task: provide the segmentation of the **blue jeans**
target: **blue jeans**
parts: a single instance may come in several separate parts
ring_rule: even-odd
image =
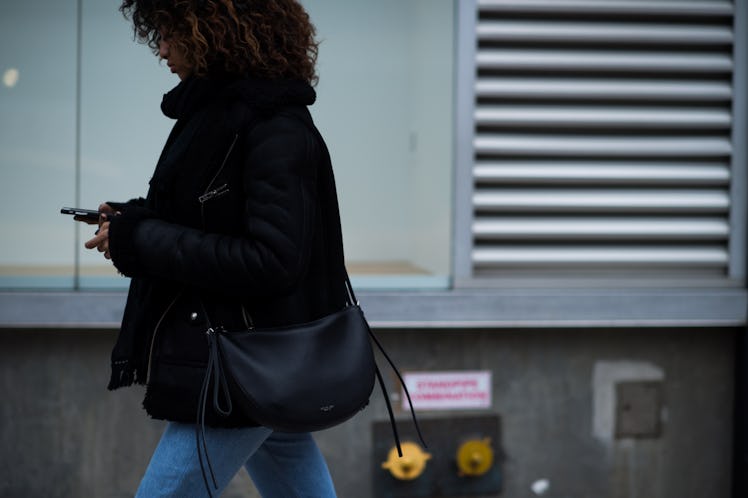
[[[218,497],[243,465],[263,498],[335,498],[336,494],[326,463],[311,435],[307,433],[295,434],[278,433],[263,427],[253,427],[233,429],[206,427],[206,439],[211,463],[219,488],[212,493]],[[172,497],[177,498],[202,498],[207,496],[198,458],[194,425],[170,422],[167,427],[154,453],[136,494],[136,498]]]

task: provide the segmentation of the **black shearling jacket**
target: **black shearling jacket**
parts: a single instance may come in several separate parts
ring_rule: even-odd
[[[329,154],[305,107],[315,102],[314,90],[304,82],[243,79],[201,79],[192,77],[184,81],[164,97],[162,108],[166,115],[177,119],[159,160],[146,198],[111,204],[122,213],[111,218],[109,237],[111,258],[119,271],[132,279],[118,340],[113,351],[110,390],[134,383],[147,384],[144,407],[153,418],[193,422],[207,359],[205,332],[209,324],[233,329],[282,325],[310,321],[345,306],[345,276],[339,214]],[[205,423],[215,426],[253,425],[251,414],[234,413],[226,419],[210,412],[210,403]]]

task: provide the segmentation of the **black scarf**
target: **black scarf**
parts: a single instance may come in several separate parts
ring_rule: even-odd
[[[149,363],[150,347],[153,331],[144,329],[141,323],[151,323],[158,318],[146,315],[158,309],[164,309],[169,306],[169,302],[164,302],[163,295],[173,295],[174,291],[169,284],[152,279],[135,278],[131,281],[121,329],[112,352],[111,363],[112,370],[108,389],[112,390],[137,383],[146,384]],[[173,174],[164,167],[165,160],[178,137],[181,139],[191,116],[198,110],[212,101],[219,95],[228,82],[223,80],[205,79],[191,77],[182,81],[174,88],[163,96],[161,110],[166,116],[177,120],[163,148],[150,183],[152,188],[159,184],[165,184]],[[134,224],[146,218],[158,215],[150,209],[149,197],[144,206],[125,206],[116,222]],[[190,135],[196,126],[193,123]]]

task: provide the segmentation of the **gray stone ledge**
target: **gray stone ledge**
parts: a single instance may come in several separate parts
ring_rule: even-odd
[[[737,327],[746,325],[748,312],[748,290],[741,288],[669,289],[651,289],[470,289],[435,291],[359,292],[359,299],[372,326],[379,329],[418,328],[498,328],[686,327]],[[126,292],[20,292],[0,292],[0,328],[19,328],[98,329],[117,328],[123,311]]]

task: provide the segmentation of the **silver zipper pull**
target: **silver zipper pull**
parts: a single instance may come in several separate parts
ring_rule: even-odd
[[[201,204],[215,197],[228,193],[229,189],[228,184],[224,184],[214,189],[207,192],[197,198]]]

